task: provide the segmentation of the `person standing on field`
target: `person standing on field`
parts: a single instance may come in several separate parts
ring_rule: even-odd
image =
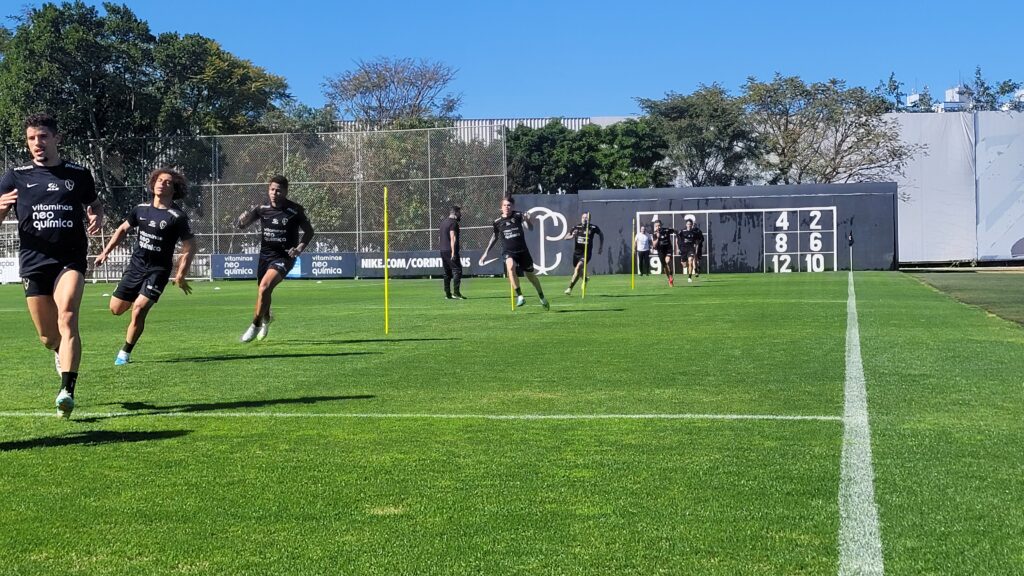
[[[103,223],[103,212],[91,171],[61,158],[59,147],[63,139],[54,116],[44,113],[30,115],[24,122],[27,147],[31,156],[30,164],[9,169],[0,180],[0,221],[13,209],[18,223],[20,273],[23,279],[27,306],[43,347],[55,351],[55,365],[62,381],[55,402],[58,416],[69,418],[75,405],[74,398],[81,358],[82,344],[79,331],[79,312],[83,296],[88,250],[87,232],[93,235],[99,234]]]
[[[650,252],[652,244],[652,240],[651,236],[647,231],[646,225],[641,224],[639,232],[635,235],[634,244],[638,260],[638,271],[641,276],[645,276],[650,274]]]
[[[267,337],[269,326],[273,319],[271,312],[271,300],[274,289],[284,279],[294,266],[297,258],[308,245],[314,235],[314,230],[301,205],[288,199],[288,179],[280,175],[271,178],[268,187],[268,204],[253,207],[239,216],[235,223],[237,228],[244,229],[258,220],[261,226],[261,249],[257,273],[258,291],[253,321],[240,338],[240,342],[251,342],[254,338],[262,341]],[[303,235],[299,239],[300,229]]]
[[[444,274],[444,291],[446,299],[465,299],[460,290],[463,270],[460,258],[461,239],[460,235],[461,207],[456,205],[451,207],[449,216],[442,221],[439,227],[439,241],[440,253]]]
[[[117,316],[132,311],[124,345],[115,357],[114,366],[128,365],[134,348],[143,333],[147,316],[162,294],[170,277],[176,243],[182,242],[182,254],[178,261],[178,268],[173,282],[187,295],[192,292],[186,276],[195,253],[195,245],[188,215],[173,201],[186,195],[187,185],[184,176],[173,170],[165,168],[154,170],[147,181],[153,196],[150,202],[138,205],[129,213],[128,217],[115,231],[107,245],[95,260],[97,266],[103,265],[110,254],[132,228],[137,228],[137,241],[128,267],[110,300],[110,311]]]
[[[510,284],[516,295],[515,307],[525,306],[525,299],[521,292],[516,270],[521,270],[536,290],[542,307],[546,310],[550,310],[550,304],[545,298],[540,282],[536,275],[533,260],[526,243],[523,227],[532,229],[532,216],[514,210],[514,197],[506,196],[501,203],[501,215],[493,222],[493,234],[485,250],[479,260],[479,266],[485,266],[484,261],[490,250],[500,237],[502,243],[503,257]]]

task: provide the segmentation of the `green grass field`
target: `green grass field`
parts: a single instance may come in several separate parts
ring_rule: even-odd
[[[59,383],[49,354],[38,344],[18,286],[0,286],[0,574],[836,574],[839,567],[840,489],[847,323],[847,273],[781,275],[715,275],[671,289],[658,278],[642,278],[631,292],[628,277],[595,277],[584,300],[562,296],[565,278],[542,278],[553,308],[545,313],[527,285],[528,306],[512,312],[504,279],[468,279],[465,302],[441,299],[440,281],[414,280],[392,282],[391,335],[383,334],[382,284],[377,281],[284,282],[275,295],[275,321],[267,342],[239,344],[250,318],[256,283],[199,283],[191,297],[168,289],[127,367],[112,366],[127,322],[106,312],[108,285],[88,285],[81,319],[85,350],[74,419],[65,422],[50,414]],[[1019,574],[1024,568],[1024,330],[897,273],[856,273],[857,305],[871,424],[875,491],[887,574]]]

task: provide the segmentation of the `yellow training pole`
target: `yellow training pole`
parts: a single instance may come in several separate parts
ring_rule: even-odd
[[[386,186],[384,188],[383,212],[384,230],[384,329],[386,336],[389,332],[389,291],[388,238],[388,205],[387,201],[388,195],[388,190]]]
[[[585,230],[585,243],[584,256],[583,279],[583,286],[581,295],[581,299],[584,299],[586,294],[587,280],[587,262],[589,242],[589,230],[590,226],[588,218]]]
[[[632,248],[631,253],[632,254],[631,261],[631,289],[635,289],[635,268],[637,263],[636,246],[636,236],[638,232],[636,228],[635,218],[631,220],[631,233],[633,237],[631,241]]]

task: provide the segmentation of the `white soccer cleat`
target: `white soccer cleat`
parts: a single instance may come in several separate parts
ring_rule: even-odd
[[[246,343],[251,342],[256,336],[258,328],[255,324],[250,324],[250,325],[240,338],[240,342]]]
[[[58,416],[62,418],[68,419],[73,411],[75,403],[73,396],[64,389],[62,388],[55,401]]]
[[[524,296],[520,295],[516,297],[516,307],[520,307],[525,305],[525,300]]]
[[[564,292],[565,295],[571,295],[572,291],[572,288],[567,288]]]
[[[549,302],[545,299],[541,297],[540,302],[542,306],[545,310],[550,310],[550,306]]]
[[[274,318],[272,313],[268,311],[267,317],[265,320],[257,330],[256,338],[259,342],[263,340],[267,337],[269,330],[269,324],[273,322]]]
[[[693,281],[692,277],[688,277],[687,281],[688,283],[692,283]]]

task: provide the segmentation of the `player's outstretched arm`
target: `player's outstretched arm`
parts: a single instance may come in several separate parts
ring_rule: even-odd
[[[533,223],[532,216],[528,213],[521,213],[523,222],[527,230],[533,230]]]
[[[250,225],[258,218],[256,205],[252,205],[249,209],[242,213],[234,222],[235,227],[239,229],[245,229]]]
[[[196,244],[193,237],[182,241],[182,253],[178,261],[177,271],[173,282],[187,295],[191,294],[192,290],[187,279],[187,274],[189,270],[196,251]]]
[[[16,203],[18,195],[18,191],[15,189],[0,195],[0,221],[4,220]]]
[[[599,254],[603,253],[603,248],[604,238],[603,233],[600,229],[595,227],[594,232],[595,235],[598,239],[598,252]]]
[[[478,265],[482,266],[484,265],[484,261],[490,250],[496,242],[497,238],[497,233],[495,232],[489,241],[487,246],[479,259]]]
[[[311,224],[308,219],[301,222],[300,227],[304,233],[297,246],[289,249],[288,253],[290,257],[294,258],[301,254],[308,246],[315,234],[315,232]]]
[[[95,265],[100,266],[104,264],[109,255],[123,239],[132,225],[127,221],[125,221],[116,229],[107,244],[95,260]]]
[[[99,234],[102,228],[104,216],[104,211],[99,198],[87,206],[86,210],[88,221],[88,233],[95,235]]]

